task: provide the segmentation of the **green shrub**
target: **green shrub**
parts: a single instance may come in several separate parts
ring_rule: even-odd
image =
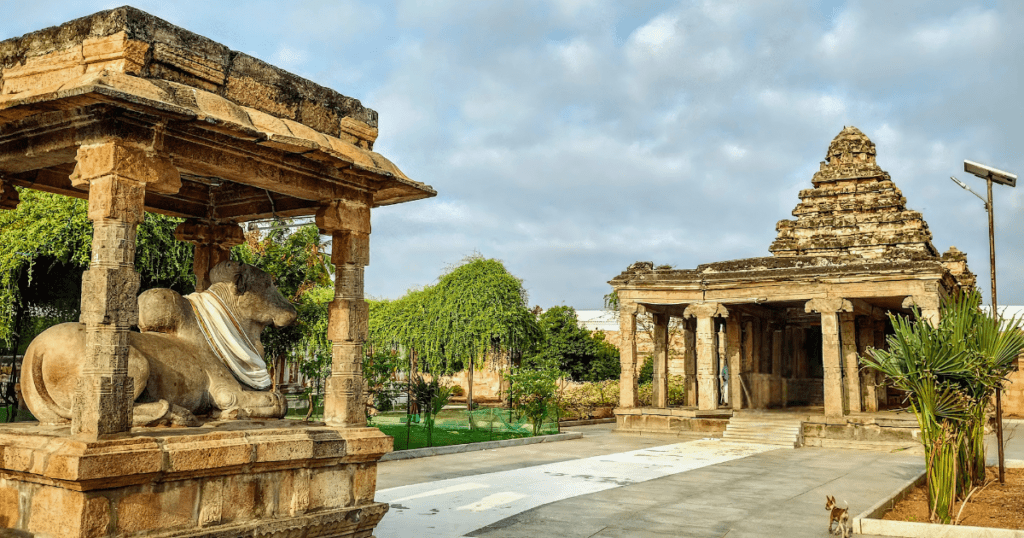
[[[650,384],[653,380],[653,355],[645,355],[641,368],[638,375],[638,384],[642,385],[645,384]]]
[[[668,390],[667,405],[674,406],[685,405],[686,397],[684,376],[670,376],[668,384]],[[638,388],[638,404],[643,407],[648,407],[653,405],[653,384],[649,381],[648,383],[640,384]]]
[[[555,398],[557,390],[557,380],[559,376],[559,370],[552,368],[538,369],[520,368],[509,376],[511,384],[510,394],[513,407],[529,419],[533,426],[533,434],[538,435],[544,420],[551,412],[556,410]]]

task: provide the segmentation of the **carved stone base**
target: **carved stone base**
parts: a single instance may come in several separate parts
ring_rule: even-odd
[[[322,425],[283,420],[209,423],[199,428],[135,428],[130,436],[110,440],[84,441],[69,437],[69,427],[48,427],[27,423],[0,427],[0,526],[31,532],[38,537],[91,537],[126,536],[179,537],[207,536],[342,537],[369,537],[389,506],[374,501],[377,460],[391,449],[391,438],[372,428],[336,429]]]

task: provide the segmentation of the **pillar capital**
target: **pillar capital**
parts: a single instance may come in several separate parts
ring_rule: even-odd
[[[915,307],[916,307],[920,310],[938,310],[940,306],[940,300],[938,295],[913,295],[905,297],[901,307],[909,309]]]
[[[371,234],[370,211],[370,204],[364,201],[341,199],[323,201],[315,216],[315,221],[322,234],[331,235],[340,232],[354,232],[365,234]]]
[[[845,312],[853,312],[853,305],[849,300],[842,298],[820,298],[809,300],[805,305],[805,313],[817,312],[823,314]]]
[[[938,326],[940,319],[940,299],[937,294],[933,295],[929,294],[927,295],[914,295],[906,297],[902,304],[903,308],[912,308],[916,307],[921,317],[925,319],[934,326]]]
[[[683,314],[684,318],[688,319],[693,317],[700,318],[709,318],[718,317],[727,318],[729,314],[727,309],[719,303],[707,302],[705,303],[695,303],[686,307]]]
[[[177,226],[174,233],[177,240],[190,242],[195,245],[194,254],[194,273],[196,277],[196,291],[204,291],[210,287],[209,273],[211,269],[221,262],[229,260],[231,248],[245,241],[245,236],[239,225],[231,223],[219,223],[207,220],[193,219],[188,219]]]
[[[244,233],[239,225],[231,223],[219,223],[207,220],[187,219],[176,227],[174,233],[176,240],[189,242],[199,245],[210,245],[222,248],[230,248],[245,242]]]
[[[169,157],[162,152],[113,137],[89,141],[78,148],[76,159],[77,163],[71,178],[72,185],[76,187],[86,187],[99,178],[109,177],[141,183],[150,191],[170,194],[177,193],[181,186],[180,174]]]

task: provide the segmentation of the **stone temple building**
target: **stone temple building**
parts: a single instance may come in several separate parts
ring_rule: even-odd
[[[954,248],[941,255],[932,243],[932,235],[921,213],[907,208],[906,200],[888,174],[876,162],[876,145],[856,127],[845,127],[829,145],[825,158],[793,211],[794,219],[778,221],[776,239],[769,248],[771,256],[712,263],[682,270],[637,261],[610,282],[620,298],[622,379],[617,421],[621,430],[693,430],[701,419],[731,414],[733,410],[793,407],[822,408],[826,418],[875,412],[887,408],[891,398],[874,374],[860,369],[857,356],[868,348],[883,346],[888,327],[887,312],[912,313],[915,306],[923,317],[937,318],[940,299],[956,290],[975,286],[975,277],[967,268],[965,255]],[[636,316],[645,312],[654,318],[654,395],[652,408],[637,408]],[[687,388],[688,407],[667,409],[668,328],[671,317],[683,319],[683,372]]]

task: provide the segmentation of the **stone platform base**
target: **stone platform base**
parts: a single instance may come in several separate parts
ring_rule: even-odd
[[[908,412],[885,411],[876,413],[861,413],[838,417],[827,417],[823,415],[810,415],[802,418],[804,442],[806,446],[827,446],[837,447],[836,441],[851,444],[875,445],[883,449],[891,444],[915,447],[920,445],[919,437],[920,433],[918,422],[913,414]]]
[[[649,434],[690,436],[700,434],[705,437],[720,437],[726,428],[732,413],[730,409],[701,411],[691,407],[681,408],[616,408],[614,412],[616,420],[615,433]]]
[[[764,410],[744,409],[743,413],[763,413],[767,415],[791,417],[802,422],[803,446],[856,448],[860,445],[867,449],[889,449],[919,446],[919,428],[913,413],[897,411],[885,411],[874,413],[861,413],[838,417],[825,417],[820,407]],[[615,408],[616,433],[658,434],[684,436],[700,433],[707,437],[720,437],[728,425],[733,413],[731,409],[701,411],[691,407],[665,409],[653,408]]]
[[[391,450],[392,440],[374,428],[337,429],[320,424],[283,420],[215,422],[196,428],[136,428],[128,436],[109,440],[90,441],[70,438],[68,428],[38,426],[29,422],[0,427],[0,526],[31,532],[37,537],[105,537],[112,536],[183,537],[211,536],[216,537],[261,536],[288,537],[368,537],[389,507],[374,501],[377,460]]]

